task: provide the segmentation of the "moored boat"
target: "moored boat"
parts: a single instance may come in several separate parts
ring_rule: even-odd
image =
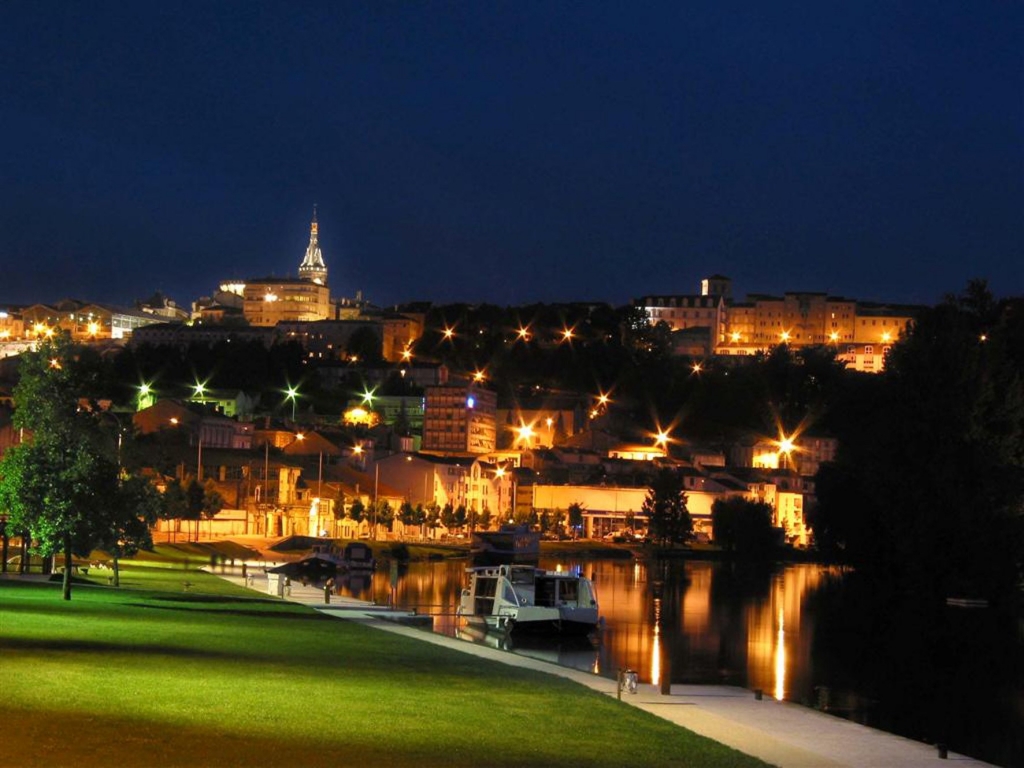
[[[577,573],[550,571],[531,566],[504,564],[468,568],[469,584],[462,592],[457,613],[469,620],[483,622],[491,630],[525,632],[546,632],[564,635],[584,635],[595,629],[599,621],[599,609],[596,591],[590,580]]]
[[[506,561],[520,559],[535,559],[539,555],[540,545],[540,533],[529,529],[525,526],[504,526],[496,531],[477,531],[472,534],[471,545],[471,553],[477,556],[481,556],[494,560]]]
[[[349,571],[371,571],[375,569],[376,563],[372,548],[368,545],[362,542],[351,542],[345,546],[342,561]]]

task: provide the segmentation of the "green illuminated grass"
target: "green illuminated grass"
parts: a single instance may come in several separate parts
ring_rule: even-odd
[[[76,586],[72,602],[61,601],[59,585],[0,579],[0,755],[7,764],[23,766],[109,765],[124,766],[196,765],[329,766],[754,766],[762,763],[564,679],[502,665],[271,599],[253,599],[251,593],[203,572],[187,571],[191,590],[182,592],[183,571],[157,562],[125,568],[120,591],[103,586]]]

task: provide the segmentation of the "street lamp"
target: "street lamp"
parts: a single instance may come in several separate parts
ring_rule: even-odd
[[[289,385],[286,390],[285,396],[286,400],[290,399],[292,403],[292,422],[295,422],[295,414],[296,402],[298,394],[298,389]]]
[[[139,389],[137,399],[137,410],[140,411],[152,405],[150,399],[153,394],[152,386],[147,382],[143,382],[139,385]]]
[[[660,448],[664,450],[666,448],[669,441],[669,435],[668,431],[664,430],[659,430],[655,435],[655,445]]]
[[[503,513],[502,501],[503,479],[506,471],[505,471],[504,467],[498,467],[495,471],[495,478],[497,482],[497,488],[498,502],[497,507],[499,515]]]
[[[784,457],[783,468],[786,468],[790,463],[790,458],[792,453],[796,448],[792,439],[784,436],[778,441],[778,454],[780,457]]]
[[[377,534],[378,504],[379,476],[379,463],[375,461],[374,503],[373,504],[374,509],[373,514],[373,521],[372,538],[376,542]]]
[[[518,435],[517,442],[520,443],[525,443],[527,448],[532,447],[532,438],[535,434],[532,426],[521,422],[521,426],[514,428]]]

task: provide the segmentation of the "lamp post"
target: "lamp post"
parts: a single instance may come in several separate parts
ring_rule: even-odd
[[[495,477],[498,482],[497,490],[498,498],[498,514],[503,514],[504,510],[502,505],[502,501],[505,470],[504,467],[498,467],[495,472]]]
[[[778,442],[779,452],[779,457],[783,459],[783,464],[782,468],[787,469],[791,464],[791,453],[795,450],[795,446],[791,438],[784,437]]]
[[[286,399],[290,399],[292,403],[292,422],[294,423],[295,419],[296,399],[297,401],[298,392],[297,388],[289,386],[286,390]]]
[[[379,473],[379,463],[375,462],[375,472],[374,495],[374,500],[373,504],[374,508],[373,515],[373,524],[372,537],[376,541],[377,531],[378,503]]]

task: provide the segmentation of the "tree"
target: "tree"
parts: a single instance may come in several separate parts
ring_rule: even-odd
[[[399,511],[399,518],[404,525],[413,525],[416,521],[416,511],[412,504],[407,500],[401,504]]]
[[[356,497],[352,502],[348,513],[350,518],[357,523],[363,520],[365,513],[365,508],[360,498]]]
[[[371,327],[361,327],[354,332],[349,339],[346,348],[347,356],[368,363],[374,363],[382,361],[382,343],[381,338]]]
[[[489,507],[485,506],[479,515],[476,522],[482,529],[486,530],[490,528],[493,515]]]
[[[180,481],[176,478],[167,482],[163,496],[159,517],[168,520],[178,520],[185,519],[188,513],[188,501],[185,490]]]
[[[452,504],[448,501],[441,510],[439,516],[441,524],[446,528],[451,530],[455,525],[455,510]]]
[[[582,530],[583,524],[583,516],[584,508],[582,504],[578,502],[571,503],[567,510],[568,524],[571,530],[572,539],[576,539]]]
[[[46,556],[64,553],[63,599],[71,600],[72,554],[87,555],[96,542],[96,531],[105,529],[104,517],[110,513],[109,501],[117,490],[117,464],[103,455],[102,430],[95,416],[95,406],[88,403],[91,382],[76,348],[65,333],[42,342],[36,350],[22,355],[19,380],[14,389],[14,426],[31,434],[26,441],[7,450],[0,462],[0,508],[6,511],[14,529],[27,531],[39,553]]]
[[[712,506],[713,540],[727,552],[746,557],[766,557],[774,550],[774,536],[772,526],[772,507],[765,502],[755,501],[740,497],[732,497],[716,500]]]
[[[848,405],[857,418],[850,420],[834,465],[824,465],[819,473],[818,506],[811,521],[816,539],[832,553],[893,586],[937,599],[961,593],[997,598],[1012,593],[1024,573],[1024,379],[1020,350],[1024,347],[1020,298],[996,304],[982,282],[971,282],[966,292],[920,313],[911,329],[893,346],[877,385],[865,389]]]
[[[648,516],[651,539],[662,546],[683,543],[688,540],[692,532],[692,520],[688,511],[682,475],[670,468],[662,468],[656,473],[641,509]]]
[[[110,554],[113,559],[113,586],[120,586],[119,575],[119,562],[122,557],[130,557],[142,549],[152,549],[151,528],[162,508],[163,500],[160,494],[148,479],[139,475],[130,475],[121,479],[111,505],[112,511],[107,526],[97,532],[97,546]]]
[[[226,503],[224,498],[217,489],[215,483],[211,480],[207,480],[203,485],[203,494],[201,512],[202,517],[206,519],[211,519],[217,515],[224,507]]]

